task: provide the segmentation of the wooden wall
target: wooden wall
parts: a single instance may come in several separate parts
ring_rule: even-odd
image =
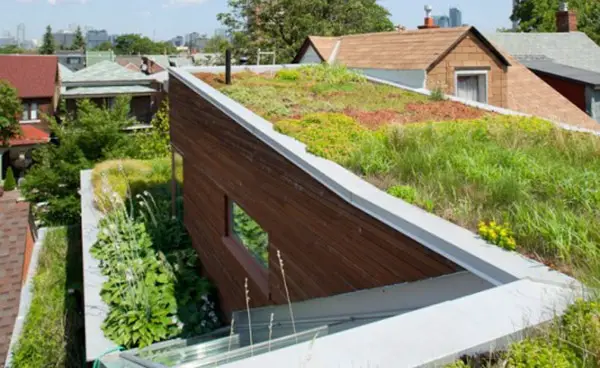
[[[281,251],[292,300],[297,301],[397,283],[413,281],[456,272],[459,267],[349,204],[248,132],[172,75],[170,79],[171,135],[173,145],[184,155],[184,219],[206,273],[217,285],[223,309],[226,313],[245,308],[244,279],[249,276],[251,307],[286,303],[276,252]],[[236,202],[269,233],[269,270],[261,270],[257,263],[249,261],[243,249],[236,248],[227,238],[227,198]]]

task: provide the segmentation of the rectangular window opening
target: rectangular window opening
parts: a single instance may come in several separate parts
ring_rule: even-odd
[[[488,83],[487,72],[483,71],[461,71],[456,73],[456,96],[468,100],[484,103],[488,103]]]
[[[22,105],[24,106],[23,107],[22,116],[21,120],[26,121],[30,120],[30,105],[26,103]]]
[[[30,116],[31,120],[37,120],[38,118],[38,104],[34,102],[34,103],[31,104],[31,111]]]
[[[262,267],[268,268],[269,258],[269,240],[268,233],[234,201],[228,201],[228,207],[229,213],[228,236],[243,246]]]

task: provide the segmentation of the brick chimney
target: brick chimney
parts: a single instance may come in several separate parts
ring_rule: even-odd
[[[439,26],[435,25],[433,18],[431,16],[432,8],[429,4],[424,7],[426,14],[424,22],[424,25],[418,26],[419,29],[432,29],[439,28]]]
[[[556,21],[557,31],[566,33],[571,32],[577,32],[577,16],[575,12],[568,9],[568,2],[561,2],[559,10],[556,14]]]

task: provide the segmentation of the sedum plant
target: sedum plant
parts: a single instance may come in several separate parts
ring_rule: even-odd
[[[479,235],[485,240],[491,243],[499,246],[504,249],[512,251],[516,249],[516,242],[510,229],[508,224],[498,224],[493,221],[488,223],[484,222],[480,222],[478,228]]]

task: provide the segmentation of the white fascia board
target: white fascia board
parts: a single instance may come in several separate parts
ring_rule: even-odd
[[[509,284],[372,323],[265,354],[224,365],[231,368],[287,367],[438,367],[451,362],[462,355],[489,352],[491,347],[499,350],[504,348],[511,342],[521,338],[528,329],[551,320],[562,313],[577,295],[572,289],[525,280],[521,280]]]
[[[304,144],[290,137],[275,131],[272,124],[243,106],[192,75],[189,70],[217,70],[212,67],[205,68],[169,68],[169,73],[210,102],[228,116],[287,159],[351,204],[430,249],[454,262],[469,271],[495,285],[502,285],[526,278],[547,283],[580,287],[577,281],[542,264],[526,258],[514,252],[509,252],[486,242],[470,231],[390,195],[372,185],[340,165],[307,152]],[[289,66],[269,66],[256,68],[244,66],[241,70],[262,71],[269,70],[273,71]],[[218,71],[222,71],[224,67],[218,67]]]

